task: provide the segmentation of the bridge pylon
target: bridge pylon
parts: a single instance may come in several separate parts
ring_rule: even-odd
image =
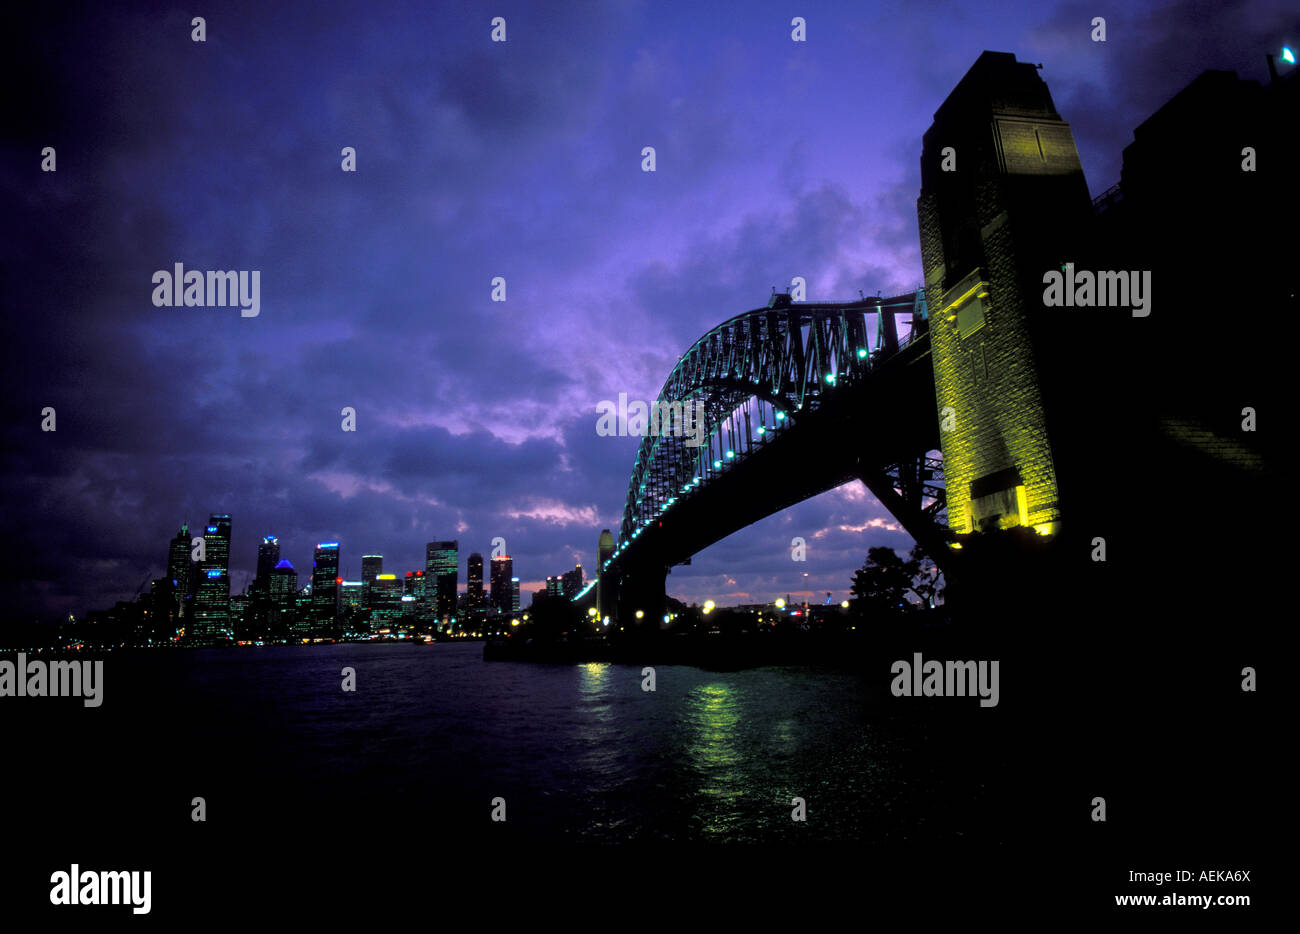
[[[1070,127],[1059,115],[1034,65],[1016,61],[1014,54],[984,52],[938,110],[924,138],[918,217],[930,321],[935,389],[945,476],[949,528],[957,535],[1023,526],[1050,538],[1057,534],[1063,514],[1041,369],[1050,363],[1053,348],[1044,342],[1042,290],[1044,273],[1061,267],[1090,214],[1091,202]]]

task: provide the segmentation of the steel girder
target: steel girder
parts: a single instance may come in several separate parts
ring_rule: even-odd
[[[904,295],[842,303],[790,303],[785,296],[774,296],[774,304],[738,315],[712,328],[683,354],[665,382],[655,405],[657,411],[703,411],[702,427],[677,422],[667,431],[653,412],[635,459],[618,542],[619,550],[677,501],[705,484],[715,482],[732,463],[779,436],[783,427],[820,408],[834,393],[842,392],[908,343],[897,338],[896,315],[911,314],[914,325],[927,314],[923,289]],[[875,328],[867,327],[870,316],[875,316]]]

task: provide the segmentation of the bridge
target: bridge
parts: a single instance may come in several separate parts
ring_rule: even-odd
[[[622,623],[657,624],[664,610],[667,574],[706,547],[767,516],[855,479],[860,480],[951,578],[960,537],[1022,525],[1050,540],[1059,530],[1058,466],[1047,430],[1048,383],[1039,362],[1061,336],[1042,331],[1041,270],[1054,268],[1093,209],[1072,137],[1034,66],[1005,53],[985,52],[944,102],[924,138],[918,219],[925,283],[912,293],[844,302],[798,302],[776,293],[766,306],[731,317],[702,335],[681,357],[663,384],[653,412],[702,414],[703,425],[647,432],[637,449],[617,540],[598,562],[598,612]]]
[[[1191,180],[1168,186],[1162,174],[1140,175],[1136,167],[1177,163],[1168,153],[1184,136],[1148,136],[1126,149],[1123,197],[1090,198],[1073,137],[1035,66],[1008,53],[984,52],[941,105],[923,139],[917,217],[923,276],[914,293],[844,302],[796,302],[786,294],[714,326],[681,355],[658,395],[657,411],[702,413],[702,431],[658,431],[641,438],[616,539],[598,546],[598,612],[624,625],[656,625],[664,612],[667,574],[701,550],[758,520],[852,480],[860,480],[936,562],[966,601],[1033,624],[1034,608],[1089,596],[1093,619],[1105,617],[1156,572],[1199,594],[1191,549],[1202,533],[1195,519],[1157,503],[1197,503],[1209,481],[1246,540],[1267,534],[1272,517],[1261,505],[1273,495],[1262,434],[1242,425],[1250,400],[1284,397],[1275,385],[1288,365],[1260,365],[1249,355],[1219,357],[1208,371],[1194,342],[1213,329],[1188,255],[1231,255],[1234,267],[1267,270],[1284,267],[1286,235],[1272,221],[1270,237],[1243,240],[1197,215],[1169,215]],[[1069,269],[1156,269],[1168,313],[1136,318],[1127,308],[1058,309],[1044,302],[1045,273]],[[1223,216],[1267,219],[1289,176],[1271,176],[1268,188],[1245,188],[1233,161],[1232,188],[1215,210]],[[1124,542],[1122,564],[1097,555],[1106,538]],[[1295,307],[1288,279],[1270,293],[1277,308]],[[1242,582],[1252,579],[1248,561],[1232,565]],[[1291,345],[1279,339],[1266,349],[1276,357]],[[1203,247],[1207,231],[1217,231],[1215,251]],[[1160,464],[1159,484],[1141,480]],[[1280,113],[1296,98],[1279,96]]]
[[[787,294],[774,294],[768,305],[736,316],[712,328],[684,353],[662,387],[654,408],[661,412],[703,412],[703,429],[683,430],[681,421],[641,438],[631,478],[614,554],[599,567],[602,611],[620,619],[662,612],[666,576],[672,566],[688,563],[692,555],[753,522],[857,478],[942,562],[947,558],[943,483],[925,293],[921,289],[904,295],[840,303],[794,303]]]

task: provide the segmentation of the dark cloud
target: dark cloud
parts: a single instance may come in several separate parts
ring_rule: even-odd
[[[1110,185],[1132,128],[1204,67],[1263,76],[1262,51],[1296,35],[1294,13],[1278,3],[1174,3],[1138,9],[1067,3],[913,4],[807,3],[808,44],[791,43],[785,4],[624,4],[368,5],[213,3],[201,15],[144,3],[8,10],[4,84],[12,93],[0,149],[0,206],[6,219],[0,275],[0,363],[8,377],[0,421],[0,551],[12,613],[25,617],[106,607],[161,570],[168,540],[182,520],[198,527],[211,511],[234,514],[233,567],[247,575],[259,535],[277,533],[291,562],[305,569],[315,541],[339,539],[351,574],[362,552],[383,551],[399,570],[421,565],[424,541],[458,537],[463,552],[489,550],[492,536],[505,536],[523,580],[536,581],[592,554],[600,527],[618,528],[637,439],[596,436],[598,401],[654,397],[680,353],[716,322],[765,302],[770,288],[804,275],[815,299],[912,288],[920,277],[915,211],[921,136],[945,95],[985,47],[1041,62],[1061,112],[1072,122],[1094,191]],[[871,544],[910,545],[871,498],[839,490],[799,505],[715,545],[669,580],[681,596],[843,590]],[[262,314],[246,320],[233,308],[153,308],[151,273],[179,261],[191,269],[260,269]],[[1088,41],[1088,20],[1108,16],[1108,43]],[[491,15],[508,18],[508,43],[489,43]],[[794,534],[810,542],[806,568],[788,559]],[[57,147],[58,173],[39,172],[40,147]],[[207,16],[208,42],[190,42],[190,16]],[[340,171],[341,147],[356,147],[359,172]],[[358,432],[340,431],[342,407],[357,408]],[[40,431],[42,407],[57,409],[58,432]],[[644,145],[657,147],[657,172],[640,171]],[[494,276],[507,278],[508,302],[490,301]]]

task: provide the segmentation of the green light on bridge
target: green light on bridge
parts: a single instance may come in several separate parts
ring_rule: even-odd
[[[857,357],[860,359],[866,358],[869,352],[864,348],[859,348],[857,351]]]
[[[779,421],[785,419],[786,415],[783,411],[777,411],[775,414],[776,419]]]
[[[1295,56],[1292,50],[1288,47],[1283,47],[1281,54],[1281,58],[1284,63],[1291,64],[1295,64],[1296,62]]]
[[[722,460],[716,460],[712,463],[715,469],[722,467]]]
[[[735,452],[732,450],[728,450],[726,453],[726,459],[733,459],[735,456]]]

